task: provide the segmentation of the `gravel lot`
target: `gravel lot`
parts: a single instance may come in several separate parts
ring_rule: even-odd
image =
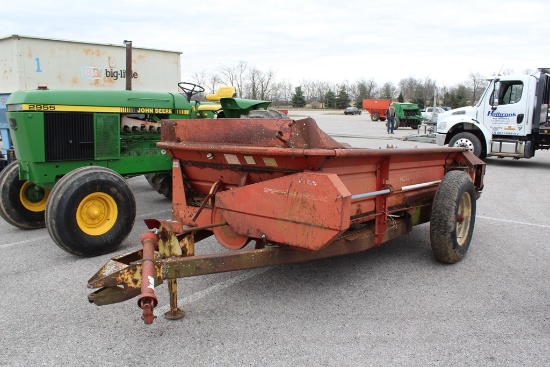
[[[546,217],[549,201],[544,187],[550,178],[550,152],[539,152],[531,160],[487,159],[485,188],[478,202],[476,225],[470,250],[464,260],[454,265],[444,265],[435,261],[430,249],[428,224],[416,227],[412,232],[381,247],[360,254],[307,263],[189,278],[179,282],[180,306],[188,313],[183,320],[170,321],[160,317],[151,325],[144,325],[135,300],[113,305],[98,307],[87,302],[87,281],[112,255],[89,258],[79,258],[65,253],[52,242],[46,229],[21,231],[0,220],[0,346],[0,366],[343,366],[548,366],[550,359],[550,266],[550,226]],[[368,114],[348,116],[311,111],[301,111],[290,114],[293,119],[311,115],[332,136],[353,146],[373,148],[410,148],[436,145],[422,142],[400,140],[414,132],[409,128],[399,128],[393,136],[386,133],[383,122],[372,122]],[[146,230],[143,218],[170,218],[170,201],[152,191],[143,177],[129,179],[138,203],[138,217],[133,231],[118,253],[139,248],[139,236]],[[159,300],[158,316],[169,308],[165,284],[156,289]],[[197,253],[219,252],[221,247],[210,239],[197,244]]]

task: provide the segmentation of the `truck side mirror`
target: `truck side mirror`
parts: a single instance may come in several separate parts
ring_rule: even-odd
[[[499,102],[498,97],[499,95],[500,83],[499,79],[495,79],[493,88],[491,108],[494,110],[497,109]]]

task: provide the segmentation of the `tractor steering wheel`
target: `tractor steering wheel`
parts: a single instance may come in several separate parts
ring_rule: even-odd
[[[201,93],[205,91],[205,88],[199,85],[193,83],[187,82],[178,82],[178,87],[184,92],[186,96],[188,101],[190,102],[192,97],[193,96],[197,94]]]

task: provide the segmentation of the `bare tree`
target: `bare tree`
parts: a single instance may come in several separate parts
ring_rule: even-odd
[[[401,79],[399,82],[399,88],[405,100],[406,101],[414,100],[418,85],[421,84],[419,81],[411,77],[407,77],[409,78]]]
[[[247,98],[254,99],[259,99],[260,81],[260,73],[262,72],[254,67],[248,69],[247,75],[248,79],[246,85],[246,94]]]
[[[434,94],[436,94],[436,83],[433,79],[426,77],[423,83],[422,83],[418,86],[420,89],[420,93],[422,101],[424,101],[426,107],[433,104],[434,97]],[[437,100],[436,103],[437,105]]]
[[[288,81],[284,81],[280,83],[280,87],[282,91],[282,99],[285,105],[287,105],[290,103],[293,92],[293,88],[292,84]]]
[[[264,72],[259,71],[257,76],[258,78],[258,97],[262,100],[266,100],[270,99],[270,94],[272,93],[275,74],[272,70],[268,70],[270,71]]]
[[[206,85],[206,84],[208,77],[207,73],[204,70],[200,72],[196,72],[192,75],[192,79],[196,85],[202,86]],[[195,94],[197,100],[203,100],[204,98],[204,93],[200,93],[196,95]]]
[[[473,104],[476,102],[478,97],[482,91],[486,84],[486,80],[483,76],[476,72],[476,73],[471,72],[468,77],[468,79],[465,85],[469,89],[471,96],[470,102]]]
[[[213,74],[208,77],[208,85],[207,83],[208,88],[210,91],[210,93],[216,93],[217,87],[220,82],[220,79],[218,75],[217,74]]]
[[[236,88],[236,92],[239,97],[243,97],[246,81],[245,82],[246,72],[248,68],[247,63],[243,61],[239,61],[238,63],[231,65],[223,66],[223,65],[218,68],[220,74],[219,76],[220,82],[225,84],[229,86],[233,86]]]
[[[380,94],[382,98],[389,99],[393,100],[396,97],[397,93],[397,89],[393,83],[391,82],[386,82],[381,88]]]
[[[301,89],[304,95],[304,97],[307,103],[309,103],[313,100],[315,99],[315,91],[316,83],[310,80],[303,80],[301,84]]]

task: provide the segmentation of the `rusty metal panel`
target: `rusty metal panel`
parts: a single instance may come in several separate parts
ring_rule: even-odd
[[[126,49],[124,45],[103,44],[13,35],[0,39],[0,93],[11,93],[17,90],[29,90],[36,89],[38,85],[45,85],[50,89],[101,89],[122,90],[126,89]],[[177,84],[181,79],[180,52],[133,47],[132,66],[132,89],[154,91],[177,91]]]
[[[269,242],[282,244],[314,250],[319,250],[344,231],[348,229],[350,224],[349,208],[351,201],[351,194],[336,175],[305,172],[217,193],[215,200],[215,207],[234,232],[252,238],[262,238]],[[217,238],[221,243],[223,239]]]

